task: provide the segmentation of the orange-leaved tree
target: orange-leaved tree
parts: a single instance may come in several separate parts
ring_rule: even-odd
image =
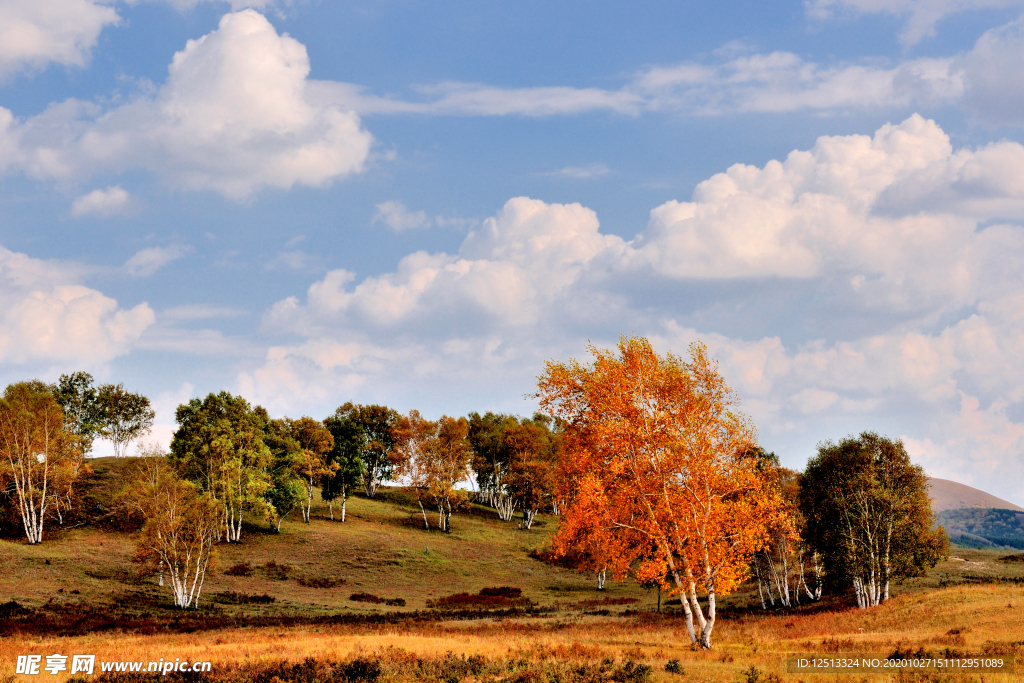
[[[541,408],[563,421],[563,447],[557,474],[558,497],[566,503],[561,522],[553,540],[555,552],[571,553],[573,541],[582,538],[605,545],[609,567],[618,579],[632,571],[639,582],[658,581],[680,597],[691,644],[710,649],[718,596],[727,594],[746,578],[749,557],[765,543],[769,524],[782,513],[778,493],[759,476],[758,461],[749,454],[756,450],[756,430],[737,408],[738,398],[724,381],[702,343],[692,343],[688,362],[670,353],[660,357],[645,338],[623,336],[616,352],[590,346],[595,361],[589,365],[549,361],[538,385]],[[707,596],[707,613],[697,599]]]

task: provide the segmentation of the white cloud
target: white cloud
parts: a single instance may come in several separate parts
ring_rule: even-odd
[[[39,69],[53,63],[69,66],[85,66],[99,34],[105,26],[118,24],[120,19],[115,9],[106,4],[89,0],[5,0],[0,6],[0,77],[26,69]]]
[[[806,0],[806,6],[810,16],[820,19],[829,18],[838,12],[873,13],[884,13],[899,17],[905,18],[906,22],[900,34],[900,41],[905,45],[914,45],[926,37],[935,36],[935,26],[944,18],[969,11],[993,8],[1003,8],[1024,4],[1024,0]]]
[[[167,264],[183,256],[191,251],[191,247],[178,245],[167,247],[153,247],[140,250],[125,262],[124,270],[134,277],[148,277]]]
[[[968,472],[983,489],[1023,501],[1024,494],[997,473],[1019,471],[1024,460],[1024,426],[1016,418],[1024,398],[1024,213],[1024,186],[1018,182],[1024,149],[1014,142],[956,150],[936,123],[915,116],[867,135],[821,137],[813,147],[759,167],[736,165],[698,185],[689,202],[670,202],[654,210],[647,229],[630,242],[601,233],[596,214],[582,206],[516,198],[470,233],[455,254],[417,252],[402,258],[394,271],[357,280],[351,272],[334,270],[308,288],[305,298],[291,297],[275,304],[263,318],[267,333],[298,334],[303,341],[277,345],[238,377],[244,392],[284,412],[325,410],[343,399],[382,400],[399,393],[420,409],[456,411],[491,407],[528,413],[527,395],[545,359],[582,355],[587,340],[609,347],[621,331],[649,335],[660,349],[682,352],[691,340],[703,338],[770,443],[799,447],[806,456],[817,440],[895,425],[934,473],[964,480]],[[720,328],[750,329],[749,316],[767,319],[772,331],[743,338]],[[819,315],[832,326],[824,334],[799,329]],[[944,467],[931,467],[925,453],[947,453]]]
[[[361,126],[357,115],[332,106],[318,106],[307,101],[305,91],[310,65],[304,45],[286,35],[279,35],[265,17],[250,9],[223,17],[217,30],[197,40],[192,40],[172,59],[167,80],[152,97],[143,95],[126,104],[106,111],[96,105],[73,100],[53,105],[43,113],[23,121],[15,121],[8,110],[0,108],[0,147],[8,170],[22,170],[33,178],[80,179],[98,172],[146,168],[173,186],[191,190],[212,189],[234,199],[244,199],[263,187],[287,189],[295,185],[321,186],[364,169],[373,139]]]
[[[72,205],[72,214],[77,217],[88,215],[94,215],[105,217],[127,213],[131,208],[131,197],[129,193],[119,186],[109,186],[104,189],[97,189],[75,199]]]
[[[576,115],[599,110],[632,116],[657,111],[703,116],[742,112],[830,111],[856,109],[880,109],[956,101],[964,91],[963,76],[954,58],[920,58],[889,67],[878,63],[823,65],[807,61],[792,53],[778,51],[765,54],[731,54],[717,63],[685,63],[669,66],[656,66],[643,71],[618,90],[567,87],[547,88],[503,88],[481,84],[455,83],[415,87],[416,99],[404,100],[369,95],[364,87],[346,83],[311,80],[308,94],[313,101],[354,110],[361,114],[419,114],[473,116],[531,116]]]
[[[400,202],[394,201],[387,201],[376,205],[377,211],[373,219],[373,223],[381,222],[393,230],[400,232],[406,230],[430,227],[434,223],[423,210],[411,212]]]
[[[102,364],[128,352],[143,332],[154,320],[153,310],[145,302],[130,309],[122,309],[115,300],[78,283],[78,273],[73,265],[38,260],[0,247],[0,362],[9,365],[36,364],[44,363],[64,366],[73,363],[92,365]]]
[[[605,164],[596,163],[585,166],[575,166],[565,167],[557,170],[544,173],[544,175],[576,179],[588,179],[603,176],[609,174],[612,170]]]

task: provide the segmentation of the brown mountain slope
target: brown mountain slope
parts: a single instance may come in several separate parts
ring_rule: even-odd
[[[933,510],[939,511],[969,508],[995,508],[1006,509],[1024,512],[1024,508],[975,488],[949,480],[937,478],[929,478],[930,494]]]

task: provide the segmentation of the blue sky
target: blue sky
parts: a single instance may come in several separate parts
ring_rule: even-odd
[[[662,351],[684,352],[692,340],[704,339],[759,429],[762,444],[800,468],[819,441],[869,429],[900,437],[927,471],[1024,503],[1024,147],[1020,144],[1024,122],[1024,2],[1012,0],[815,0],[771,3],[425,2],[2,0],[0,4],[0,372],[5,382],[86,368],[102,381],[119,381],[154,398],[159,416],[152,438],[167,443],[178,402],[219,389],[242,393],[278,415],[325,415],[343,401],[380,402],[434,416],[489,409],[523,413],[544,360],[584,356],[587,341],[610,347],[622,332],[648,335]]]

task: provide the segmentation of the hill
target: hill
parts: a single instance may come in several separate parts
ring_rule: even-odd
[[[949,480],[929,477],[929,493],[935,512],[968,508],[994,508],[1024,512],[1024,508],[975,488]]]

